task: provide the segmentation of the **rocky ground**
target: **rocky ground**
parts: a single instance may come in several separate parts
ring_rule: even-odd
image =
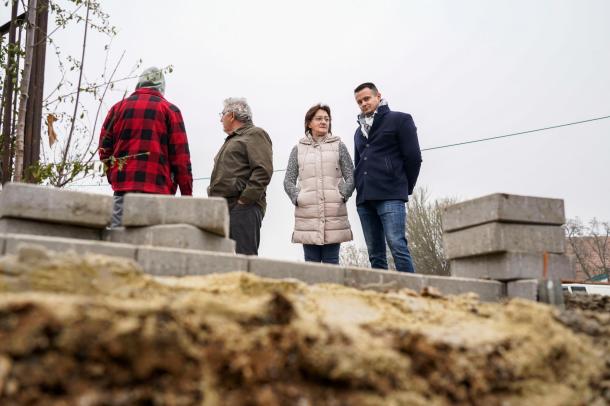
[[[568,311],[560,313],[551,307],[518,299],[502,304],[481,304],[474,295],[444,297],[431,290],[419,294],[406,290],[384,293],[356,290],[334,285],[309,286],[295,281],[276,281],[241,273],[185,278],[155,278],[143,274],[134,262],[101,256],[51,253],[31,246],[20,251],[19,255],[0,258],[0,405],[456,405],[604,405],[610,403],[610,317],[605,304],[592,310],[568,303]]]

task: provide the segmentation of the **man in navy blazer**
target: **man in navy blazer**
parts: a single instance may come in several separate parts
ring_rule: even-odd
[[[411,115],[400,112],[391,111],[374,84],[368,82],[360,85],[354,91],[356,101],[361,111],[358,120],[359,126],[355,133],[355,180],[357,192],[356,204],[367,246],[370,261],[373,268],[387,269],[386,239],[392,253],[397,270],[401,272],[415,272],[405,233],[406,217],[406,203],[416,184],[422,162],[416,127]]]

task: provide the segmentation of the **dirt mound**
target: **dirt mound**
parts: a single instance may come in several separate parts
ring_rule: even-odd
[[[567,309],[572,310],[576,309],[597,311],[604,312],[610,312],[610,296],[601,295],[595,294],[591,295],[587,294],[566,294],[564,296],[564,301]]]
[[[448,405],[461,404],[490,405],[553,405],[606,404],[610,397],[605,388],[610,364],[606,362],[610,325],[606,319],[593,322],[584,312],[557,313],[553,308],[518,299],[502,305],[480,303],[474,295],[454,297],[421,296],[407,290],[383,294],[331,285],[308,286],[296,281],[274,281],[243,273],[181,278],[155,278],[143,274],[133,262],[94,255],[56,254],[29,247],[16,256],[0,258],[0,369],[0,404],[91,405]]]

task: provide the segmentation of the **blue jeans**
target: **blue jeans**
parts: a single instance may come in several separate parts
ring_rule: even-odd
[[[334,243],[336,244],[315,245],[303,244],[304,254],[305,261],[311,262],[335,264],[339,264],[339,259],[340,243]]]
[[[386,200],[382,201],[366,201],[356,207],[359,215],[368,251],[370,263],[373,268],[388,269],[386,253],[386,239],[393,256],[397,271],[414,273],[415,271],[412,259],[409,250],[405,230],[406,220],[407,216],[406,211],[405,202],[401,200]]]

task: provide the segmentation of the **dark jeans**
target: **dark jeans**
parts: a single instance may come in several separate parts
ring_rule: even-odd
[[[315,245],[303,244],[304,254],[305,261],[311,262],[335,264],[339,264],[339,259],[340,243],[334,243],[336,244]]]
[[[258,250],[260,242],[260,231],[263,216],[262,209],[255,203],[246,205],[236,204],[230,209],[230,238],[236,241],[236,253],[248,255],[258,255]]]
[[[359,215],[368,251],[370,263],[373,268],[388,269],[386,253],[386,239],[393,256],[397,271],[415,273],[413,262],[408,247],[405,230],[406,218],[407,218],[405,202],[401,200],[387,200],[383,201],[366,201],[356,207]]]

